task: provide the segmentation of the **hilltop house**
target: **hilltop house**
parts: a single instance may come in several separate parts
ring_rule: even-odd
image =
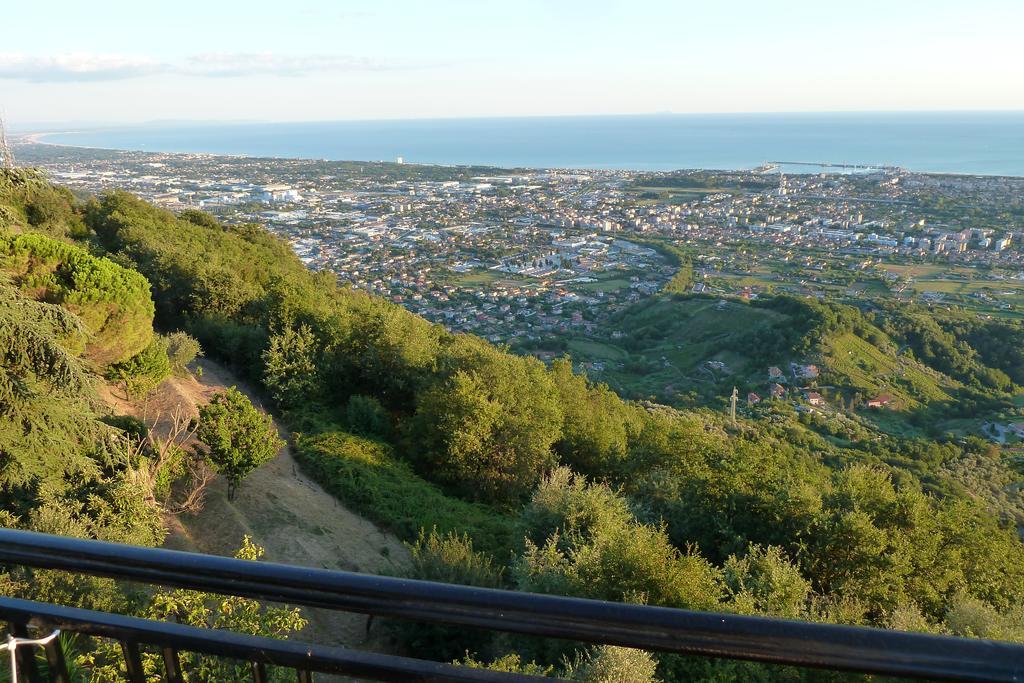
[[[754,405],[760,403],[762,399],[759,395],[753,392],[749,392],[747,396],[747,401],[748,405]]]
[[[1013,432],[1018,438],[1024,439],[1024,423],[1014,423],[1008,425],[1009,430]]]
[[[812,364],[804,365],[799,365],[795,363],[791,363],[791,368],[795,378],[802,379],[816,379],[819,375],[819,370],[817,366]]]
[[[826,402],[823,396],[817,392],[812,391],[810,392],[806,392],[804,395],[805,400],[812,406],[823,406]]]
[[[770,381],[775,382],[786,382],[785,377],[782,371],[779,367],[775,366],[768,367],[768,376]]]
[[[865,403],[867,408],[881,408],[890,405],[894,400],[892,396],[887,394],[881,394],[869,400]]]
[[[769,386],[769,396],[773,399],[783,399],[786,397],[787,391],[785,387],[778,383],[774,383]]]

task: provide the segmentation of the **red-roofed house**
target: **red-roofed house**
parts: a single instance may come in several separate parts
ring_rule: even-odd
[[[812,392],[806,392],[804,396],[806,400],[810,405],[815,406],[820,406],[825,404],[826,402],[823,396],[817,392],[810,391]]]
[[[871,399],[866,402],[866,406],[869,408],[881,408],[890,405],[894,400],[892,396],[887,394],[881,394]]]

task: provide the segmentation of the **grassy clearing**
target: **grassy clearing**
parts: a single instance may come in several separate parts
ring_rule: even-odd
[[[585,283],[577,285],[579,289],[592,292],[609,292],[618,290],[629,287],[629,282],[622,278],[613,278],[605,280],[598,280],[597,282]]]
[[[445,495],[438,487],[421,478],[404,462],[393,457],[387,445],[343,432],[331,432],[298,439],[296,458],[321,486],[348,506],[390,530],[406,541],[414,541],[422,529],[436,528],[441,533],[451,532],[468,533],[477,548],[491,553],[503,561],[515,543],[515,520],[488,506],[471,503]]]
[[[595,360],[610,360],[617,361],[626,359],[629,355],[626,351],[616,346],[607,343],[586,339],[574,339],[569,342],[569,349],[574,358],[578,360],[594,361]]]
[[[493,284],[505,274],[489,270],[477,270],[464,273],[454,273],[451,279],[451,283],[456,286],[466,287],[488,285]]]

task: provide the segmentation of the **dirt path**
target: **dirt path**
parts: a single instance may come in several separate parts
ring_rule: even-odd
[[[397,538],[377,528],[374,524],[341,506],[336,499],[300,471],[288,446],[284,447],[277,457],[251,474],[237,491],[235,501],[228,502],[226,483],[219,477],[211,487],[202,513],[167,519],[170,532],[164,547],[221,555],[234,555],[246,534],[266,549],[265,561],[370,573],[391,573],[408,563],[409,552]],[[165,382],[145,406],[129,404],[113,392],[107,399],[113,409],[157,420],[158,432],[177,405],[192,415],[217,392],[233,385],[248,395],[256,406],[262,408],[258,398],[227,369],[206,359],[197,362],[202,371],[202,379],[173,377]],[[377,648],[376,638],[368,638],[366,616],[303,609],[311,625],[303,632],[302,639],[329,644]]]

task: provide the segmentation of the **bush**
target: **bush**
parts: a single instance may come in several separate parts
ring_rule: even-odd
[[[586,655],[569,664],[565,676],[571,680],[589,683],[654,683],[658,680],[656,676],[657,662],[651,654],[642,650],[606,645],[600,645]]]
[[[468,654],[461,660],[454,661],[453,663],[470,668],[509,673],[515,673],[536,676],[547,676],[552,673],[553,667],[545,667],[534,662],[524,663],[520,655],[512,653],[499,657],[488,663],[478,661]]]
[[[178,331],[166,336],[167,354],[173,371],[180,374],[186,372],[188,364],[194,361],[197,357],[201,357],[203,353],[200,343],[195,338],[184,332]]]
[[[805,614],[811,591],[810,583],[801,575],[798,567],[792,564],[781,549],[773,546],[763,547],[754,545],[750,547],[744,557],[730,556],[725,564],[724,572],[725,583],[731,595],[734,609],[743,613],[758,614],[789,618],[799,618]]]
[[[501,568],[496,567],[491,557],[474,551],[472,542],[468,536],[451,533],[442,536],[434,529],[428,534],[421,532],[417,542],[411,546],[412,564],[404,574],[408,578],[479,587],[496,588],[501,585]],[[390,630],[412,654],[437,659],[450,659],[467,652],[478,652],[492,641],[493,632],[457,626],[427,624],[402,620],[389,621]]]
[[[613,601],[639,602],[662,606],[704,610],[714,609],[719,606],[722,592],[719,571],[692,549],[683,554],[671,543],[664,529],[638,523],[624,508],[624,501],[601,485],[587,484],[580,477],[574,481],[562,471],[557,470],[538,490],[523,517],[531,537],[553,527],[557,527],[542,544],[527,540],[525,551],[513,567],[518,588],[531,592],[550,593]]]
[[[355,395],[349,398],[346,410],[346,420],[349,430],[355,434],[370,437],[387,438],[391,433],[391,417],[380,402],[372,397],[361,395]]]
[[[154,337],[146,348],[134,356],[125,361],[111,365],[107,370],[106,375],[108,379],[122,383],[127,397],[140,398],[145,396],[155,389],[161,382],[171,374],[171,364],[168,356],[166,339],[159,337]]]

